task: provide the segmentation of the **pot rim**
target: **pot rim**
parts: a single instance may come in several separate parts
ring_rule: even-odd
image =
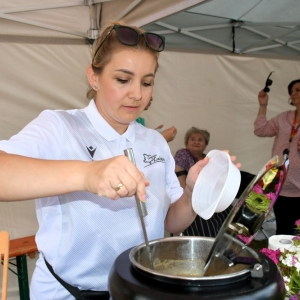
[[[189,277],[173,275],[166,274],[156,271],[144,266],[137,262],[135,258],[135,254],[141,249],[146,247],[145,242],[131,249],[129,254],[129,258],[132,264],[138,271],[142,271],[142,273],[163,281],[167,280],[168,281],[173,280],[193,282],[194,281],[199,281],[204,283],[206,282],[227,280],[231,280],[236,277],[237,281],[239,277],[244,278],[250,276],[251,267],[244,269],[240,271],[228,274],[212,276],[206,276],[202,277],[190,276]],[[156,243],[161,243],[173,241],[196,240],[207,241],[211,241],[213,246],[215,238],[207,237],[183,236],[177,237],[166,237],[149,241],[150,252],[151,250],[151,245],[158,244]],[[257,253],[251,248],[245,247],[249,252],[253,254],[254,257],[258,257]]]

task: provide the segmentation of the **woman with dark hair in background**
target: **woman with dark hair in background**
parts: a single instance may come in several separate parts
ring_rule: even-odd
[[[276,219],[276,223],[277,227],[276,234],[294,234],[295,229],[295,221],[300,219],[300,130],[298,130],[300,125],[300,79],[291,81],[288,87],[288,93],[290,97],[288,101],[296,110],[289,110],[281,113],[269,120],[266,119],[267,107],[269,98],[268,93],[263,90],[260,91],[258,95],[259,108],[257,117],[254,123],[254,134],[260,137],[275,137],[272,149],[272,156],[278,155],[281,164],[283,160],[283,152],[285,149],[289,149],[289,159],[290,161],[286,179],[280,193],[274,206],[274,212]]]
[[[210,133],[206,130],[200,129],[195,127],[191,127],[186,133],[184,139],[185,148],[178,150],[175,154],[175,172],[177,176],[182,187],[184,188],[186,184],[186,178],[189,171],[192,166],[199,161],[204,159],[206,156],[205,152],[206,147],[209,143],[210,137]],[[183,234],[189,236],[199,236],[216,237],[218,232],[231,209],[231,205],[224,211],[219,213],[215,213],[210,219],[206,220],[197,215],[193,223],[183,231]]]

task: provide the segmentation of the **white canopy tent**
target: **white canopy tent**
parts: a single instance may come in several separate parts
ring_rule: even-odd
[[[150,110],[143,113],[148,127],[154,128],[162,123],[167,127],[174,125],[179,129],[176,139],[169,144],[172,152],[183,147],[183,136],[188,128],[195,126],[209,130],[211,134],[211,141],[207,149],[228,149],[242,164],[242,169],[255,174],[270,157],[272,139],[256,138],[253,133],[253,122],[257,113],[257,93],[262,88],[269,73],[273,70],[268,118],[291,108],[288,104],[287,86],[290,81],[300,77],[298,15],[300,3],[295,0],[213,0],[209,1],[189,0],[113,0],[109,1],[37,0],[3,0],[0,4],[0,65],[2,71],[0,75],[0,139],[7,139],[18,131],[45,109],[65,109],[83,107],[88,103],[85,97],[87,89],[85,69],[90,62],[93,42],[109,21],[122,19],[128,24],[142,26],[147,30],[163,34],[166,38],[166,50],[160,54],[160,66],[155,83],[153,103]],[[37,226],[33,199],[24,202],[0,203],[0,230],[8,230],[12,238],[35,234]],[[8,300],[18,299],[17,278],[11,273]],[[34,265],[34,260],[28,260],[30,275]]]

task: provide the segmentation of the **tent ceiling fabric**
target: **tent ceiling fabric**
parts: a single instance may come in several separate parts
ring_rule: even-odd
[[[25,2],[22,0],[3,0],[0,4],[0,35],[42,36],[44,37],[73,38],[87,38],[96,39],[98,34],[91,34],[90,31],[94,30],[98,32],[98,24],[100,23],[105,25],[112,20],[126,19],[129,24],[135,24],[139,26],[155,21],[170,14],[189,8],[204,1],[205,0],[152,0],[150,1],[140,0],[49,0],[42,3],[38,0],[28,0]],[[93,16],[95,9],[96,13]]]
[[[25,2],[21,0],[3,0],[0,4],[0,35],[12,36],[33,36],[72,39],[96,39],[102,29],[111,21],[122,19],[129,24],[141,26],[146,30],[160,33],[166,37],[166,50],[201,52],[231,53],[247,55],[273,56],[298,59],[300,52],[300,23],[299,18],[300,4],[299,0],[171,0],[53,0],[49,1],[29,0]]]
[[[195,1],[159,1],[162,5],[157,7],[157,1],[122,1],[122,5],[114,6],[119,0],[103,3],[101,26],[105,25],[109,19],[117,19],[122,17],[127,23],[141,26],[148,31],[154,31],[166,37],[166,50],[202,52],[210,52],[244,54],[268,56],[287,58],[297,58],[300,54],[300,37],[299,28],[300,24],[298,14],[300,7],[300,2],[296,0],[288,0],[284,1],[276,0],[223,0]],[[131,10],[126,11],[126,6],[131,5]]]
[[[170,48],[174,47],[179,50],[206,51],[221,51],[224,53],[232,52],[238,54],[269,55],[285,57],[299,57],[300,53],[300,45],[299,18],[300,2],[295,0],[280,1],[274,0],[210,0],[202,3],[195,7],[164,18],[157,22],[144,26],[148,30],[153,30],[166,36],[167,44]]]
[[[88,5],[85,5],[85,1],[73,0],[54,0],[41,3],[41,1],[33,0],[24,1],[20,0],[16,1],[3,0],[0,4],[0,35],[29,36],[38,37],[66,38],[70,39],[79,38],[81,39],[87,37],[88,31],[91,27],[90,9]],[[97,19],[95,23],[97,24]]]
[[[105,27],[110,20],[116,20],[123,19],[127,23],[133,25],[139,26],[143,26],[152,23],[170,15],[174,14],[189,8],[193,7],[198,4],[204,2],[204,0],[150,0],[152,1],[146,0],[124,0],[120,1],[116,0],[114,1],[109,1],[102,4],[101,23],[101,27]]]

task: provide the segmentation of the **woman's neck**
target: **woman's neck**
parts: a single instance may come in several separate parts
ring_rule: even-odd
[[[194,152],[190,151],[190,152],[194,158],[197,158],[195,159],[199,160],[203,159],[203,152],[199,153],[201,152]]]

